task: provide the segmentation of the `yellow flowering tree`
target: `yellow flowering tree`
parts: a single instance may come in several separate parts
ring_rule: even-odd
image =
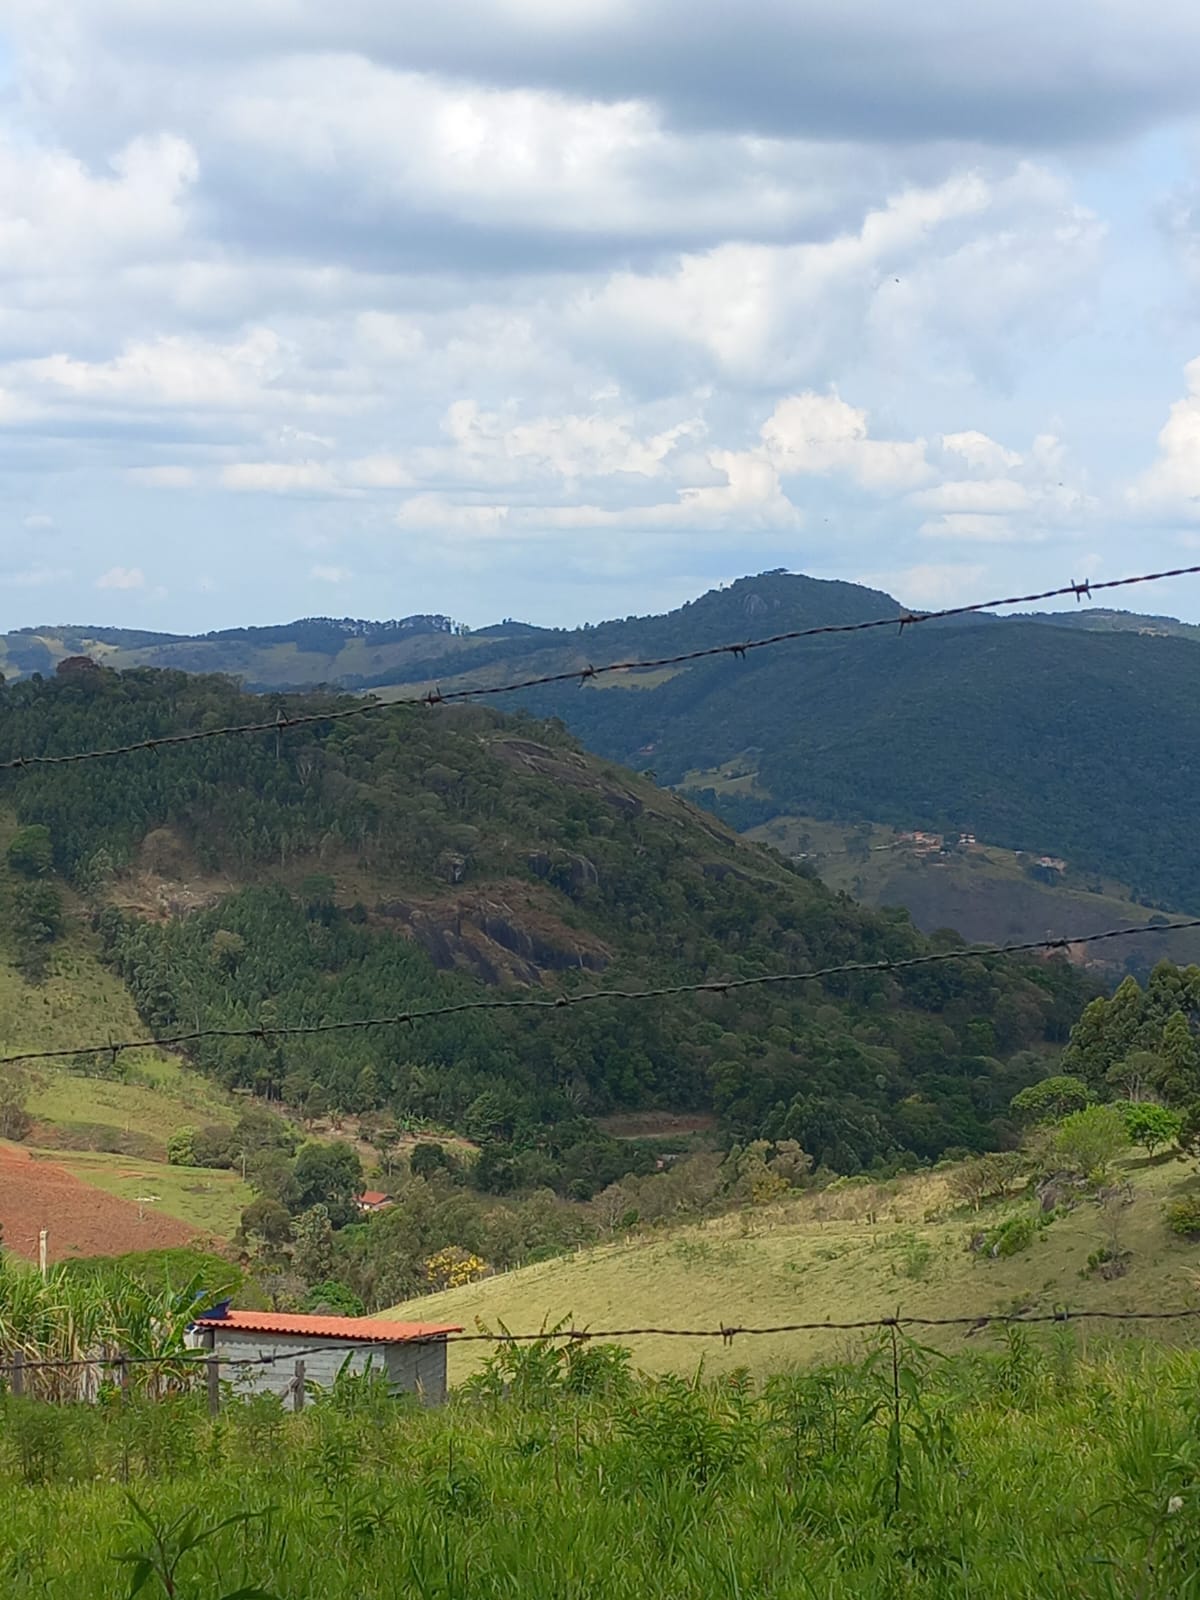
[[[428,1257],[423,1264],[426,1281],[431,1291],[460,1287],[488,1275],[493,1269],[484,1259],[457,1246],[449,1246]]]

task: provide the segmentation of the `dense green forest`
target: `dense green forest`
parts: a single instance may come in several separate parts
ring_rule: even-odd
[[[578,753],[567,733],[468,707],[436,712],[403,708],[285,734],[217,739],[118,759],[8,774],[2,795],[41,836],[54,868],[92,895],[105,948],[154,1029],[263,1026],[264,1040],[204,1040],[195,1060],[224,1083],[299,1102],[316,1086],[332,1106],[434,1117],[486,1142],[497,1189],[536,1181],[584,1195],[609,1182],[627,1152],[596,1134],[590,1118],[627,1107],[715,1109],[730,1136],[798,1140],[819,1162],[842,1171],[1003,1143],[1010,1095],[1042,1073],[1044,1047],[1063,1040],[1087,992],[1083,980],[1062,961],[1001,964],[976,958],[922,970],[647,1004],[598,1003],[547,1018],[467,1014],[404,1027],[272,1042],[269,1026],[393,1013],[478,993],[482,979],[582,987],[740,976],[919,952],[926,945],[903,913],[869,913],[764,848],[744,843],[674,795]],[[51,753],[270,715],[273,707],[218,678],[81,670],[2,690],[0,755]],[[225,875],[209,908],[166,922],[117,909],[167,831],[171,874]],[[40,850],[18,835],[36,883]]]
[[[1200,905],[1200,853],[1193,842],[1200,817],[1194,752],[1200,740],[1200,653],[1188,639],[1076,631],[1011,619],[993,626],[928,626],[899,637],[888,633],[806,641],[773,648],[739,663],[722,659],[701,663],[660,685],[634,693],[541,691],[524,699],[540,715],[561,715],[590,749],[653,769],[661,782],[674,783],[745,753],[765,799],[729,815],[739,825],[752,826],[770,811],[970,832],[1005,848],[1055,854],[1128,883],[1139,898],[1177,909]]]
[[[758,777],[755,797],[706,795],[736,827],[752,826],[779,812],[972,832],[994,845],[1065,857],[1074,868],[1118,879],[1147,903],[1180,909],[1200,907],[1200,854],[1191,843],[1198,817],[1192,754],[1200,731],[1200,654],[1191,648],[1195,630],[1161,619],[1083,606],[1073,613],[1031,619],[979,616],[907,630],[794,642],[749,656],[702,661],[668,678],[626,688],[535,690],[514,701],[540,717],[560,717],[591,751],[644,769],[669,785],[738,757]],[[899,615],[905,606],[881,591],[774,571],[740,581],[663,615],[626,618],[572,630],[505,624],[469,632],[442,616],[418,616],[387,624],[319,618],[271,628],[229,630],[200,639],[153,639],[94,630],[115,663],[235,672],[251,687],[336,683],[354,688],[438,682],[444,689],[675,653],[792,630]],[[8,635],[0,644],[0,670],[51,672],[64,648],[86,649],[89,629]]]

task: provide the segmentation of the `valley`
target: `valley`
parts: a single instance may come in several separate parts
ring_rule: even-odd
[[[52,1258],[185,1244],[234,1250],[275,1300],[522,1322],[547,1318],[694,1323],[716,1286],[739,1302],[739,1321],[779,1321],[802,1300],[817,1322],[883,1314],[890,1294],[930,1314],[983,1293],[982,1311],[1067,1291],[1073,1303],[1118,1307],[1185,1291],[1188,1252],[1162,1221],[1195,1184],[1186,1162],[1123,1158],[1129,1267],[1111,1278],[1087,1268],[1104,1204],[1085,1195],[1013,1260],[981,1261],[968,1249],[957,1175],[989,1152],[1025,1152],[1022,1182],[981,1220],[994,1229],[1026,1216],[1040,1148],[1013,1106],[1075,1052],[1092,1001],[1130,971],[1160,994],[1172,959],[1188,995],[1200,938],[1154,932],[1132,950],[945,959],[960,943],[1060,937],[1164,919],[1096,870],[952,831],[949,842],[881,821],[836,822],[813,813],[774,813],[740,834],[705,806],[736,816],[769,803],[760,747],[680,771],[676,788],[588,753],[562,723],[472,706],[386,708],[344,720],[355,700],[326,691],[269,703],[305,720],[299,729],[144,749],[125,759],[12,770],[0,775],[0,1054],[66,1049],[76,1055],[8,1068],[10,1120],[0,1207],[9,1249],[31,1257],[36,1209],[54,1212]],[[137,741],[261,718],[261,702],[224,677],[139,668],[127,673],[69,663],[51,679],[4,686],[0,757]],[[669,991],[650,1004],[602,999],[542,1016],[505,1003],[529,995],[563,999],[657,984]],[[885,969],[758,987],[780,973],[862,962]],[[181,1049],[95,1050],[99,1043],[196,1033]],[[600,702],[641,702],[677,680],[577,695]],[[1156,1023],[1146,1022],[1143,1079],[1166,1073]],[[651,1340],[636,1358],[673,1370],[688,1354]],[[764,1370],[787,1357],[769,1339],[757,1347]],[[1114,1092],[1088,1067],[1086,1099]],[[813,1334],[802,1359],[835,1353]]]
[[[1028,939],[1084,936],[1114,927],[1152,925],[1169,920],[1166,912],[1139,904],[1123,884],[1078,871],[1070,862],[1039,868],[1038,854],[1013,852],[975,839],[960,845],[957,835],[924,835],[876,824],[849,825],[785,815],[747,830],[747,837],[766,843],[792,858],[809,863],[827,885],[873,907],[901,906],[925,934],[951,928],[973,943],[1003,944]],[[1144,977],[1160,959],[1187,966],[1200,960],[1200,930],[1185,930],[1076,952],[1091,963]],[[684,780],[683,793],[702,791],[721,776],[699,774]],[[735,780],[724,791],[739,792]]]

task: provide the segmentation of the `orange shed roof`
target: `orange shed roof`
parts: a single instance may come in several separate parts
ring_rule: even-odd
[[[223,1329],[251,1333],[272,1333],[319,1339],[326,1338],[374,1343],[390,1343],[441,1336],[462,1331],[462,1325],[393,1321],[382,1318],[357,1318],[341,1316],[231,1310],[219,1317],[199,1317],[194,1326],[206,1329]]]

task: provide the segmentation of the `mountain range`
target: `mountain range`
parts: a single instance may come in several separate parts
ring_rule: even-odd
[[[1170,910],[1200,907],[1196,750],[1200,736],[1200,630],[1187,623],[1083,606],[1069,613],[1009,617],[973,616],[909,629],[796,641],[749,654],[514,695],[504,703],[561,720],[590,749],[692,793],[746,830],[786,815],[970,834],[1004,849],[1060,859],[1077,889],[1117,879],[1136,901]],[[87,627],[30,629],[0,638],[0,669],[11,677],[50,672],[65,655],[84,653],[114,668],[159,667],[232,674],[249,689],[274,690],[329,684],[391,698],[664,655],[796,629],[900,615],[906,608],[892,596],[860,586],[775,572],[741,580],[670,612],[560,631],[509,621],[472,632],[437,614],[380,623],[325,618],[188,637]]]

